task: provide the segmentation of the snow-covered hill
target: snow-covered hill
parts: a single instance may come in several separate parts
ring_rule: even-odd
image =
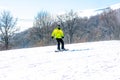
[[[93,42],[87,43],[71,44],[65,45],[69,50],[70,51],[59,52],[55,53],[54,51],[56,48],[56,46],[39,47],[35,48],[22,49],[5,51],[0,51],[0,80],[120,80],[120,41],[103,41],[99,42]]]
[[[118,4],[111,5],[107,7],[103,8],[95,9],[90,9],[78,11],[77,10],[77,14],[81,17],[88,17],[96,15],[102,13],[104,11],[106,11],[110,9],[115,10],[116,9],[120,9],[120,3],[116,3]]]
[[[115,9],[120,9],[120,3],[116,3],[118,4],[111,5],[110,8],[114,10]]]

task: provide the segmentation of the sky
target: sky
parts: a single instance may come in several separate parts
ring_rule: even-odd
[[[20,26],[24,26],[25,29],[25,25],[27,28],[28,24],[30,26],[32,26],[32,23],[30,22],[33,22],[34,18],[37,16],[38,12],[42,11],[46,11],[52,14],[58,14],[66,11],[70,11],[72,9],[73,11],[77,11],[91,9],[97,9],[104,8],[117,3],[120,3],[120,0],[0,0],[0,13],[3,9],[4,10],[10,11],[13,16],[14,17],[19,19],[19,24]]]
[[[43,47],[37,47],[24,49],[20,49],[4,51],[0,51],[0,80],[120,80],[120,41],[115,40],[111,41],[106,41],[92,42],[73,44],[66,44],[65,47],[70,50],[66,51],[60,52],[54,52],[54,49],[55,51],[57,47],[56,45]]]

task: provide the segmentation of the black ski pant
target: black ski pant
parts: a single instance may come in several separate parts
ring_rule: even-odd
[[[60,43],[61,45],[61,49],[64,49],[64,41],[60,38],[56,38],[58,44],[57,45],[57,49],[60,50]]]

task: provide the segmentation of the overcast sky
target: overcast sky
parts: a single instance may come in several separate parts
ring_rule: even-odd
[[[6,10],[10,11],[13,16],[14,17],[20,19],[27,20],[28,22],[32,22],[30,21],[33,20],[36,15],[37,17],[37,13],[43,10],[43,11],[47,11],[51,13],[52,14],[57,14],[61,13],[65,11],[70,11],[72,9],[73,11],[77,11],[91,9],[97,9],[104,8],[117,3],[120,3],[120,0],[0,0],[0,13],[2,10]],[[25,21],[21,21],[24,22],[25,22]]]

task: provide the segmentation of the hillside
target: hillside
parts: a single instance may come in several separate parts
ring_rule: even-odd
[[[95,42],[85,43],[74,44],[64,45],[70,50],[68,51],[55,53],[54,51],[56,47],[56,46],[39,47],[33,48],[24,49],[12,50],[4,51],[0,51],[0,80],[119,80],[120,78],[120,48],[120,41],[103,41],[99,42]]]

